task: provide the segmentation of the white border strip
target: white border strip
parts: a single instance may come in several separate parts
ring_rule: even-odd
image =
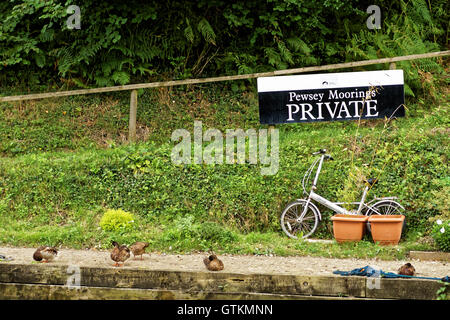
[[[269,92],[282,91],[299,90],[322,89],[336,88],[355,87],[364,87],[388,85],[404,85],[403,70],[382,70],[380,71],[348,72],[301,75],[286,76],[262,77],[257,79],[257,84],[258,92]]]

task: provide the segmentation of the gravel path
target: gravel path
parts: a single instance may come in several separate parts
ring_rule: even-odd
[[[387,261],[372,259],[335,259],[329,258],[296,256],[292,257],[241,255],[220,255],[219,257],[225,264],[224,272],[251,274],[269,274],[320,275],[334,276],[332,271],[337,270],[347,271],[368,265],[387,272],[397,272],[398,268],[406,262],[410,262],[415,267],[417,276],[436,277],[441,278],[450,274],[450,263],[440,261],[421,261],[417,260]],[[135,261],[133,256],[126,262],[124,268],[142,268],[154,270],[197,271],[206,271],[202,260],[208,254],[189,254],[185,255],[167,254],[152,253],[144,254],[142,262],[138,256]],[[96,267],[114,267],[108,251],[61,249],[58,258],[48,264],[53,265],[72,265]],[[37,263],[31,258],[36,248],[0,247],[0,254],[14,259],[9,262],[0,261],[0,263],[21,263],[26,264]]]

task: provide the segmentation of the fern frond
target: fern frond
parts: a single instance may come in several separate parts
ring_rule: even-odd
[[[283,59],[284,60],[291,64],[293,64],[293,60],[292,55],[288,48],[286,46],[284,42],[283,41],[279,41],[277,45]]]
[[[411,3],[412,10],[409,10],[409,14],[412,14],[415,18],[432,25],[432,20],[429,9],[425,1],[423,0],[412,0]]]
[[[113,81],[122,85],[129,83],[130,79],[130,74],[124,71],[115,71],[112,76],[111,78]]]
[[[77,60],[71,48],[67,47],[65,47],[57,51],[58,61],[58,69],[59,73],[63,76],[67,73],[72,66],[73,65],[77,63]]]
[[[113,83],[109,77],[99,76],[101,75],[97,75],[93,78],[95,78],[95,83],[96,81],[97,86],[102,87],[107,86],[111,86]]]
[[[286,41],[288,45],[294,52],[299,52],[308,55],[310,54],[311,50],[307,44],[301,39],[297,37],[290,37],[292,38],[288,38]]]
[[[184,34],[187,40],[191,43],[193,43],[194,39],[194,33],[189,21],[190,20],[186,18],[187,27],[184,30]]]
[[[89,46],[83,46],[80,51],[77,57],[79,61],[85,61],[88,65],[91,60],[90,58],[96,55],[102,47],[103,46],[101,41],[90,41],[89,43],[93,44]]]
[[[55,37],[55,32],[53,29],[49,29],[45,28],[47,29],[42,29],[40,34],[39,37],[40,41],[44,42],[48,42],[52,41]]]
[[[278,53],[275,49],[271,47],[268,47],[264,49],[264,51],[265,55],[268,60],[268,63],[273,66],[276,66],[278,63],[279,65],[280,59]]]
[[[216,35],[213,29],[209,23],[205,18],[202,18],[199,22],[197,26],[197,30],[201,33],[204,39],[209,43],[216,45],[215,41],[216,37]]]

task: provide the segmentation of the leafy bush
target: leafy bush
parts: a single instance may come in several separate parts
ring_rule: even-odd
[[[101,218],[100,223],[101,228],[106,231],[128,231],[133,229],[134,223],[134,215],[121,209],[108,209]]]
[[[437,7],[431,10],[425,0],[413,0],[411,1],[398,1],[399,10],[390,10],[391,16],[385,20],[380,32],[371,32],[367,29],[363,29],[351,35],[351,39],[346,44],[346,55],[352,60],[375,59],[383,57],[391,57],[439,51],[440,47],[438,40],[445,33],[444,29],[437,28],[435,22],[448,15],[441,11],[445,8],[444,2],[436,3]],[[433,81],[445,72],[443,66],[439,64],[439,60],[427,59],[404,61],[396,63],[396,68],[404,70],[405,82],[405,96],[417,96],[425,93],[431,98],[435,97],[437,81]],[[376,69],[386,69],[385,65],[380,64],[369,67]]]
[[[220,225],[216,223],[212,222],[204,222],[199,226],[198,231],[199,234],[202,239],[207,240],[212,242],[223,243],[229,243],[233,242],[237,240],[237,235],[233,232],[224,228]]]
[[[208,221],[200,223],[196,222],[194,216],[190,215],[178,218],[173,221],[173,226],[166,231],[165,236],[166,240],[171,241],[188,241],[190,240],[199,241],[203,243],[216,243],[220,245],[231,243],[237,240],[237,235],[233,232],[214,222]]]
[[[170,1],[154,1],[147,3],[135,0],[124,1],[114,0],[101,3],[91,0],[80,3],[72,0],[46,0],[0,1],[0,83],[28,82],[35,86],[53,81],[59,85],[98,86],[129,83],[140,79],[196,77],[200,75],[247,73],[301,66],[329,64],[346,60],[379,58],[403,54],[420,53],[447,47],[446,31],[448,19],[447,0],[436,0],[430,6],[423,0],[393,2],[385,0],[376,1],[382,11],[383,23],[381,29],[377,31],[366,29],[367,2],[334,0],[319,3],[299,0],[245,1],[203,0],[192,2]],[[428,72],[438,66],[429,61],[400,63],[407,67],[406,78],[415,80],[415,87],[424,79],[417,71],[421,68]],[[81,6],[81,29],[69,30],[66,25],[69,14],[65,9],[72,4]],[[422,81],[427,86],[433,85]]]
[[[433,227],[432,232],[432,236],[439,249],[446,252],[450,252],[450,220],[441,221],[443,220],[437,220]]]

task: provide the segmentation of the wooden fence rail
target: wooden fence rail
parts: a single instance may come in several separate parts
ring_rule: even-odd
[[[134,141],[136,134],[137,95],[136,90],[139,89],[196,84],[247,79],[262,77],[285,75],[293,74],[350,68],[377,64],[390,63],[389,69],[395,69],[395,62],[428,58],[432,58],[450,55],[450,50],[442,51],[423,54],[418,54],[388,58],[376,59],[334,64],[319,66],[314,66],[257,73],[206,78],[178,80],[146,83],[96,88],[44,93],[22,95],[8,96],[0,97],[0,102],[7,102],[59,97],[110,92],[131,90],[130,108],[129,140]]]

